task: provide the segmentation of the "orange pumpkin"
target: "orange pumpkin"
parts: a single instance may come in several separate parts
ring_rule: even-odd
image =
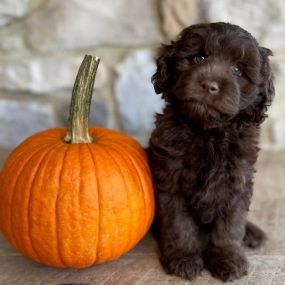
[[[84,268],[93,264],[113,260],[125,253],[135,246],[148,230],[153,219],[154,211],[154,202],[151,176],[147,161],[146,155],[139,143],[125,134],[104,128],[91,128],[88,132],[88,121],[89,109],[96,70],[100,60],[87,55],[79,70],[73,91],[68,132],[63,128],[50,129],[31,136],[18,146],[11,154],[5,164],[0,176],[0,227],[4,235],[18,251],[38,262],[58,267]]]

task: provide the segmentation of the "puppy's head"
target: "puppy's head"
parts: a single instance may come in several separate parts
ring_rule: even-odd
[[[274,93],[271,70],[269,65],[268,56],[273,54],[270,50],[259,46],[256,40],[247,32],[238,26],[225,23],[197,24],[184,29],[176,41],[172,41],[170,45],[162,45],[157,61],[157,70],[152,79],[156,93],[162,93],[166,101],[170,104],[176,102],[184,116],[207,125],[215,124],[238,117],[258,124],[262,122],[266,116],[267,106],[271,103]]]

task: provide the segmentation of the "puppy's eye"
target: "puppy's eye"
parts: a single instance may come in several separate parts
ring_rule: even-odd
[[[194,63],[199,64],[205,61],[206,57],[207,56],[201,55],[197,56],[196,55],[193,59]]]
[[[240,77],[241,75],[242,77],[242,72],[240,68],[237,66],[233,66],[232,69],[232,73],[235,75]]]

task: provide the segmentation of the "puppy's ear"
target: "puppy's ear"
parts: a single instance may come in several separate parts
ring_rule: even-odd
[[[265,97],[266,104],[269,106],[271,104],[274,97],[275,93],[273,82],[273,76],[270,64],[269,63],[269,56],[273,56],[273,52],[270,49],[262,47],[259,47],[259,51],[261,56],[262,61],[261,68],[262,85],[261,90],[263,94]]]
[[[175,51],[174,53],[175,48],[174,47],[175,43],[171,41],[171,44],[167,45],[162,45],[162,46],[159,50],[158,56],[156,60],[157,69],[155,73],[152,77],[152,82],[154,86],[155,92],[158,94],[166,92],[170,89],[174,81],[175,68],[174,55]]]
[[[269,56],[273,56],[273,52],[269,49],[264,47],[259,47],[259,51],[262,57],[263,56],[267,57]]]
[[[258,47],[259,51],[261,60],[260,71],[260,79],[259,92],[257,97],[253,104],[247,107],[242,113],[242,117],[245,121],[254,123],[259,125],[266,119],[267,115],[266,113],[268,108],[271,104],[275,94],[275,91],[273,83],[273,76],[271,68],[269,62],[269,56],[273,55],[272,51],[268,49],[263,47]]]
[[[259,117],[260,121],[260,123],[267,117],[266,113],[268,108],[271,104],[273,100],[275,93],[275,91],[273,83],[273,75],[269,61],[269,56],[273,56],[273,52],[270,49],[262,47],[259,47],[259,50],[261,58],[261,67],[260,71],[261,77],[260,94],[261,100],[259,104],[257,112],[258,112],[257,117]]]

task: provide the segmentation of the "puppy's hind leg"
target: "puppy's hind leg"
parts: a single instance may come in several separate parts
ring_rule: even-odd
[[[266,235],[259,227],[248,221],[247,222],[245,228],[245,234],[243,240],[243,244],[248,247],[254,249],[259,248],[264,245],[264,244],[267,239]]]

